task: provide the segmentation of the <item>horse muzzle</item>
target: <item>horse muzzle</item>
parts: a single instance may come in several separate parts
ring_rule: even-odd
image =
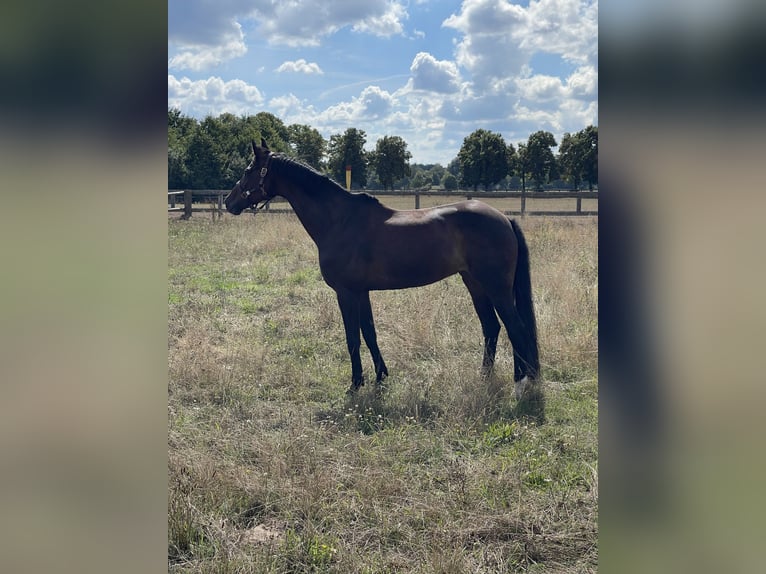
[[[227,211],[234,215],[239,215],[245,209],[242,207],[240,207],[241,200],[245,199],[241,193],[241,189],[238,181],[237,183],[231,191],[224,200]],[[231,198],[237,198],[234,200]]]

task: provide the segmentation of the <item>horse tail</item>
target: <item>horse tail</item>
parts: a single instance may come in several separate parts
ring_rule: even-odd
[[[515,305],[527,332],[529,347],[529,358],[530,378],[536,378],[539,373],[539,353],[537,329],[532,294],[529,255],[529,251],[523,232],[514,219],[508,218],[517,240],[518,248],[513,291],[515,300]]]

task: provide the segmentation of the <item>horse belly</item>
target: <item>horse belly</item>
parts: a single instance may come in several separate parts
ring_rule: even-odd
[[[462,270],[461,259],[451,249],[441,250],[419,249],[413,246],[394,253],[388,253],[370,261],[368,265],[368,276],[371,290],[380,290],[397,289],[427,285],[441,280]]]

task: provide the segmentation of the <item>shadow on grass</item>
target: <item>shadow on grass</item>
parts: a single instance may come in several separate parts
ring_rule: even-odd
[[[524,420],[529,420],[539,425],[546,423],[546,416],[545,414],[546,400],[541,381],[536,381],[528,386],[521,398],[516,404],[512,411],[512,418]]]
[[[317,410],[313,419],[326,423],[331,423],[345,429],[370,435],[387,428],[409,424],[416,424],[427,427],[434,427],[439,419],[447,417],[468,421],[482,420],[486,424],[504,420],[524,420],[540,425],[546,422],[545,408],[547,403],[540,382],[529,386],[519,402],[512,398],[513,383],[501,377],[492,377],[488,380],[478,378],[466,380],[460,389],[453,389],[453,393],[431,393],[427,385],[413,385],[411,380],[404,386],[385,385],[380,390],[373,384],[366,385],[353,395],[346,395],[344,399],[328,408]]]

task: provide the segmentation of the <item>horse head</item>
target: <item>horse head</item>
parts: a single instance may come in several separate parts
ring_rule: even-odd
[[[264,184],[269,169],[271,153],[264,139],[262,137],[261,146],[257,146],[253,140],[252,145],[254,158],[245,170],[243,175],[225,199],[225,204],[228,211],[237,216],[246,209],[257,205],[262,201],[266,201],[272,198],[265,189]]]

